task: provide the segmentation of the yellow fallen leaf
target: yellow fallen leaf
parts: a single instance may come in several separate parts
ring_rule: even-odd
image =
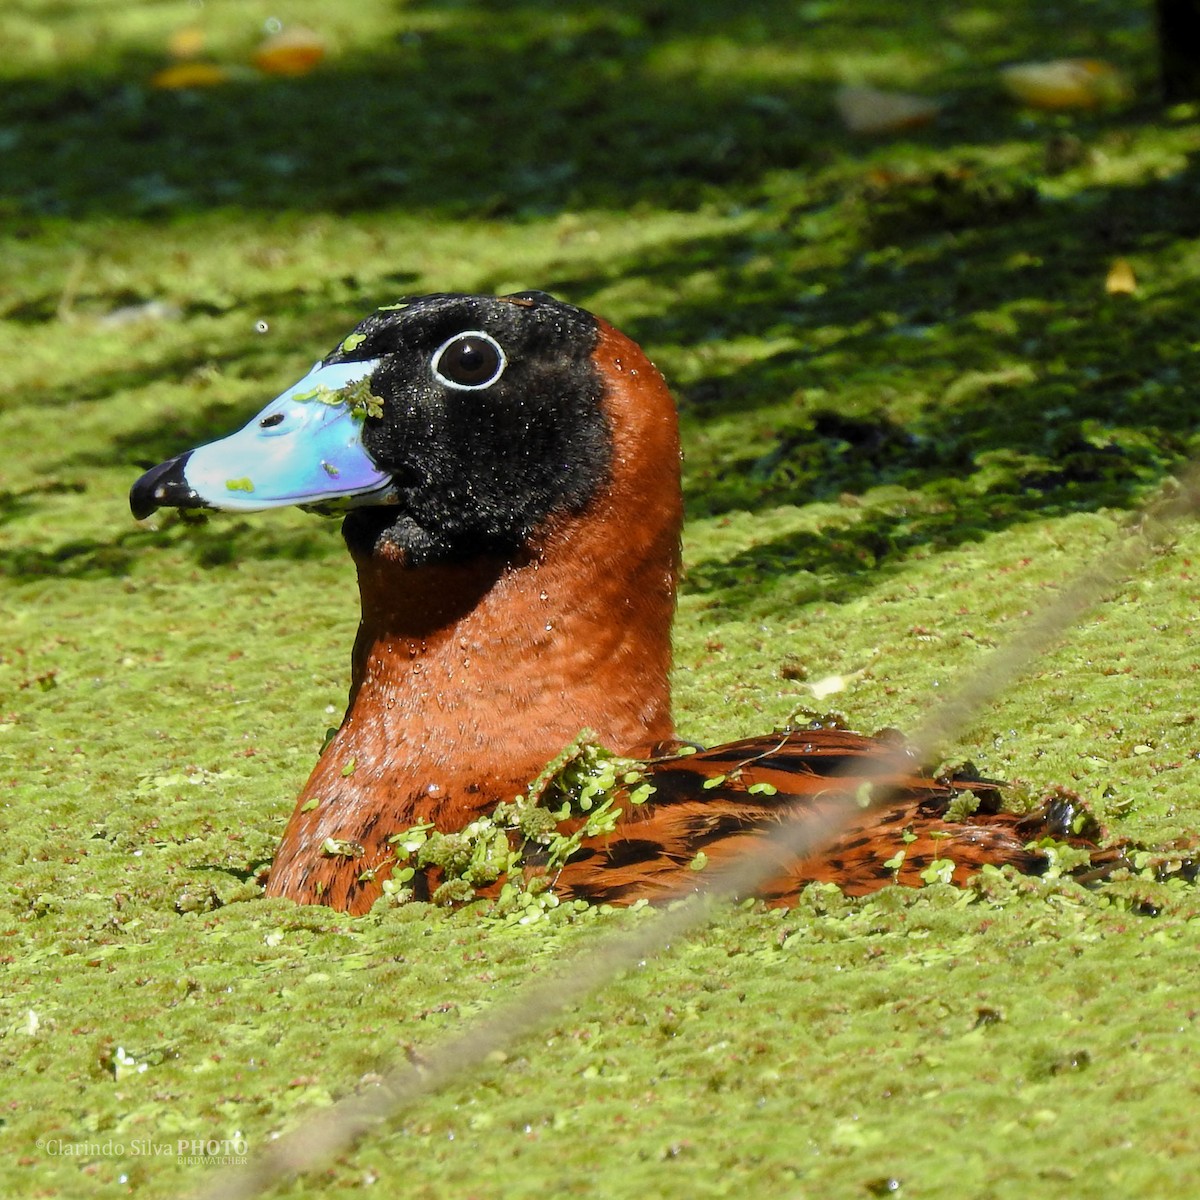
[[[835,93],[835,104],[845,126],[853,133],[866,134],[885,133],[914,128],[928,124],[937,116],[941,107],[936,101],[912,94],[886,91],[866,86],[843,86]]]
[[[255,66],[266,73],[287,76],[300,76],[308,73],[318,65],[325,55],[325,42],[317,33],[296,25],[269,37],[260,44],[253,58]]]
[[[816,699],[820,700],[848,689],[852,685],[862,679],[866,674],[868,668],[864,667],[850,673],[830,675],[811,683],[803,684],[804,688]]]
[[[1003,69],[1000,74],[1002,83],[1011,95],[1031,107],[1047,109],[1091,108],[1120,101],[1129,95],[1129,86],[1123,74],[1109,62],[1093,59],[1061,59],[1046,62],[1017,64]]]
[[[187,59],[194,58],[202,52],[205,46],[206,38],[204,30],[196,26],[188,26],[176,30],[168,36],[167,45],[168,53],[175,59]]]
[[[1126,258],[1118,258],[1110,266],[1105,282],[1105,292],[1110,295],[1131,295],[1136,293],[1138,286],[1135,274],[1131,265]]]
[[[180,63],[160,70],[151,77],[150,84],[154,88],[170,90],[209,87],[216,86],[227,81],[229,77],[229,70],[213,63]]]

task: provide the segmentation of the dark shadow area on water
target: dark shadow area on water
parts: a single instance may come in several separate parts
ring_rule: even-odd
[[[161,530],[148,530],[131,523],[109,538],[81,538],[58,546],[51,554],[29,547],[0,547],[0,574],[11,579],[96,579],[129,576],[138,560],[169,548],[183,550],[202,569],[221,569],[249,559],[309,561],[344,557],[345,549],[339,530],[340,522],[314,516],[309,528],[271,528],[269,519],[252,523],[225,515],[218,517],[167,518]],[[352,571],[346,559],[347,587],[352,586]]]
[[[842,59],[925,58],[929,91],[950,90],[956,99],[929,138],[937,145],[1011,137],[1012,106],[995,103],[993,67],[1059,45],[1078,53],[1099,53],[1147,29],[1149,13],[1110,2],[1049,11],[1029,0],[1005,7],[1002,18],[973,33],[936,4],[897,6],[878,0],[841,7],[767,0],[732,7],[714,0],[638,0],[620,5],[535,3],[495,4],[428,1],[397,7],[396,30],[384,44],[350,49],[304,79],[268,78],[197,90],[157,91],[148,82],[164,60],[140,48],[112,51],[88,71],[9,79],[0,98],[0,125],[7,134],[0,217],[172,217],[230,206],[260,212],[359,212],[387,208],[461,219],[543,215],[577,208],[690,207],[718,193],[726,203],[752,191],[771,170],[803,170],[846,156],[846,138],[831,106]],[[788,65],[788,55],[804,55],[804,73]]]
[[[981,168],[978,147],[1013,138],[1059,140],[1060,124],[1025,125],[982,79],[991,64],[1037,54],[1052,34],[1082,52],[1147,24],[1112,4],[1075,10],[1065,25],[1029,4],[991,30],[974,72],[944,79],[957,98],[939,125],[920,136],[939,164],[884,175],[866,170],[830,110],[834,78],[790,75],[753,65],[776,48],[824,47],[824,24],[773,0],[728,13],[716,5],[642,4],[609,8],[430,4],[405,9],[413,24],[390,45],[347,57],[310,77],[192,93],[157,93],[127,80],[148,77],[155,64],[130,57],[125,77],[18,79],[0,103],[3,119],[25,142],[5,180],[4,223],[37,237],[39,215],[170,220],[211,209],[348,213],[394,208],[445,219],[534,220],[575,209],[744,207],[748,228],[550,271],[543,287],[577,303],[620,281],[647,281],[676,295],[669,309],[621,324],[638,341],[686,364],[690,348],[741,337],[778,338],[794,348],[720,369],[684,366],[675,382],[688,435],[743,417],[758,439],[751,448],[723,431],[693,453],[686,475],[691,516],[762,510],[891,485],[926,495],[919,509],[882,507],[826,536],[795,533],[692,571],[687,588],[716,592],[763,568],[837,574],[846,595],[870,587],[873,570],[921,545],[945,548],[1027,521],[1100,507],[1131,508],[1192,449],[1195,372],[1185,360],[1200,288],[1188,282],[1147,302],[1102,293],[1103,266],[1113,258],[1200,236],[1200,177],[1193,162],[1172,177],[1048,201],[1030,176]],[[214,401],[161,415],[61,463],[65,469],[142,467],[230,431],[228,406]],[[4,556],[10,575],[120,573],[157,535],[131,529],[103,545],[63,547],[57,567],[22,554]],[[313,358],[341,335],[324,310],[355,281],[231,300],[288,315],[313,333]],[[854,13],[865,49],[947,32],[935,6],[902,13],[877,1]],[[309,553],[301,543],[272,550],[268,519],[197,529],[197,562],[237,556]],[[942,387],[901,424],[889,411],[888,378],[936,359]],[[263,403],[293,380],[273,377],[272,357],[248,335],[223,356],[241,378],[263,379]],[[1074,119],[1069,136],[1081,144],[1147,123],[1151,108]],[[77,401],[152,382],[143,372],[114,370],[80,381]],[[812,269],[804,255],[814,238],[847,239],[836,267]],[[208,355],[183,351],[154,367],[158,377],[177,379],[202,366]],[[56,319],[53,296],[15,306],[7,319],[35,323]],[[746,70],[718,70],[720,42],[745,49]],[[29,509],[30,496],[4,496],[0,522]],[[58,393],[32,390],[10,402],[48,406]],[[828,182],[808,187],[803,175],[833,168]],[[1148,342],[1162,345],[1153,372],[1145,371]],[[198,301],[180,319],[212,315],[212,306]],[[711,280],[699,293],[682,285],[700,272]],[[844,46],[849,18],[838,15],[836,31]],[[400,292],[412,276],[384,276]]]

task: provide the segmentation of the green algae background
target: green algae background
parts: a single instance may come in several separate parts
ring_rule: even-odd
[[[454,913],[417,904],[356,919],[260,898],[256,881],[345,694],[357,596],[335,524],[299,513],[135,525],[124,496],[144,466],[238,426],[376,306],[413,291],[542,288],[602,313],[641,341],[672,381],[683,412],[689,518],[677,635],[677,712],[682,733],[712,743],[836,706],[856,728],[914,727],[942,694],[1119,537],[1139,505],[1200,449],[1196,408],[1200,235],[1200,109],[1157,105],[1152,10],[1111,0],[967,5],[793,2],[468,3],[13,0],[0,13],[0,449],[0,789],[5,849],[0,867],[0,1191],[27,1196],[178,1195],[217,1178],[194,1142],[243,1141],[252,1151],[379,1073],[649,912],[564,911],[525,927],[474,904]],[[1155,1197],[1190,1194],[1200,1163],[1197,1127],[1200,899],[1191,887],[1130,877],[1100,888],[989,876],[964,892],[940,886],[852,902],[823,887],[786,914],[743,905],[401,1117],[281,1196],[374,1190],[403,1196]],[[1082,795],[1116,834],[1159,845],[1200,833],[1200,533],[1186,527],[945,751],[1040,796],[1065,787]],[[327,61],[303,79],[235,74],[223,87],[169,92],[149,86],[175,29],[199,26],[213,62],[244,65],[270,21],[310,25],[327,40]],[[1129,75],[1132,97],[1115,108],[1073,115],[1025,111],[1001,92],[998,67],[1065,55],[1104,56]],[[929,129],[857,140],[838,123],[832,94],[842,82],[916,90],[946,105]],[[1132,264],[1136,293],[1107,295],[1104,281],[1118,257]],[[812,686],[836,674],[850,686],[819,701]]]

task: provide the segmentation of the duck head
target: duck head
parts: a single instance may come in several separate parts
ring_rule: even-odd
[[[291,505],[322,511],[359,510],[345,525],[346,539],[357,553],[375,551],[409,567],[469,560],[482,554],[511,555],[533,544],[535,532],[556,517],[583,510],[611,475],[612,419],[603,409],[603,380],[591,356],[599,326],[591,315],[535,293],[500,298],[438,295],[381,310],[366,319],[308,373],[233,435],[178,456],[143,474],[131,490],[131,509],[140,520],[162,506],[250,512]]]
[[[353,654],[349,708],[302,794],[273,869],[269,891],[361,910],[377,895],[387,836],[419,819],[454,829],[522,788],[584,727],[616,750],[632,750],[672,736],[667,673],[682,516],[676,410],[662,378],[637,345],[598,318],[540,292],[507,296],[433,295],[376,311],[240,431],[152,468],[131,489],[131,508],[140,519],[165,506],[247,512],[291,505],[344,514],[343,533],[358,570],[362,617]],[[329,838],[359,847],[369,885],[353,896],[331,896],[318,849]]]

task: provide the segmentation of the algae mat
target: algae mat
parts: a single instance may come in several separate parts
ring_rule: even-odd
[[[409,292],[540,287],[602,313],[643,342],[675,386],[684,417],[689,516],[675,666],[680,730],[710,743],[836,706],[857,728],[906,727],[1118,537],[1138,505],[1195,454],[1200,111],[1155,103],[1152,11],[1116,2],[971,6],[796,3],[471,4],[124,4],[25,0],[0,12],[3,276],[0,280],[0,790],[6,842],[0,919],[3,1190],[14,1195],[176,1194],[212,1181],[217,1160],[250,1152],[551,969],[647,913],[569,910],[527,925],[474,904],[454,913],[414,904],[358,920],[260,899],[256,880],[345,691],[356,595],[335,525],[301,514],[136,527],[123,498],[140,467],[237,426],[374,307]],[[1183,1195],[1196,1168],[1198,902],[1192,888],[1132,875],[1099,889],[989,876],[962,893],[939,885],[853,903],[820,888],[789,914],[743,906],[637,969],[280,1195],[378,1188],[408,1196],[1120,1196]],[[1030,794],[1074,790],[1119,834],[1162,845],[1200,830],[1200,654],[1196,649],[1200,535],[1185,528],[947,750]],[[1004,95],[999,67],[1067,55],[1110,61],[1129,88],[1094,110],[1032,111]],[[843,83],[918,93],[943,105],[930,126],[856,138],[840,125],[833,97]],[[284,21],[313,30],[325,57],[306,74],[274,75],[254,65],[255,48]],[[169,66],[206,67],[170,87]]]

